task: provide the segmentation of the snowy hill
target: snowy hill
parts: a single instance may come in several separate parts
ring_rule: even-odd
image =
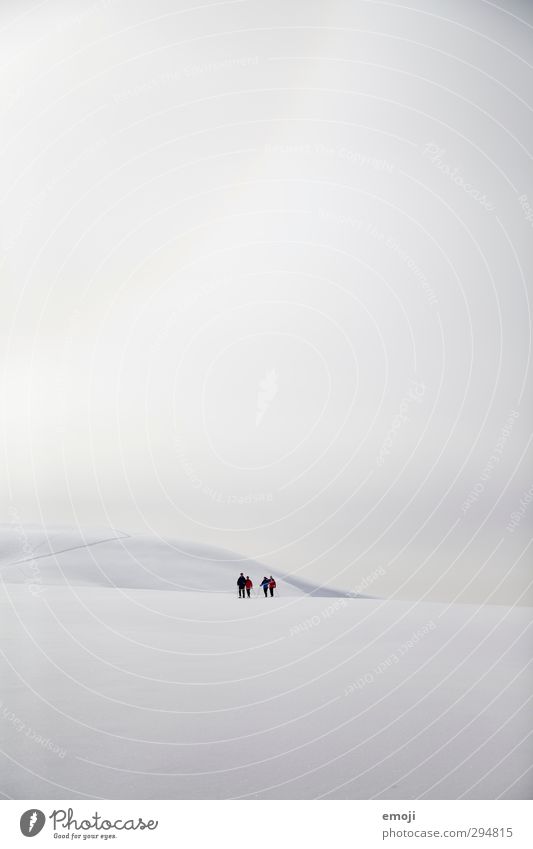
[[[148,536],[131,536],[109,528],[84,532],[67,529],[55,529],[48,532],[38,527],[24,528],[24,532],[17,534],[4,526],[0,531],[0,567],[4,582],[34,584],[36,592],[40,586],[72,585],[167,590],[186,592],[234,593],[237,576],[242,571],[251,576],[256,589],[265,574],[270,576],[270,570],[265,565],[221,549],[189,542],[172,541]],[[319,597],[365,597],[348,591],[318,586],[299,577],[275,574],[280,595],[311,595]]]
[[[313,597],[281,578],[279,598],[238,601],[234,584],[241,568],[259,578],[265,569],[217,550],[103,532],[87,534],[6,529],[1,542],[0,657],[1,702],[1,793],[12,798],[396,798],[530,798],[531,729],[529,660],[531,615],[528,608],[399,602],[391,600]]]

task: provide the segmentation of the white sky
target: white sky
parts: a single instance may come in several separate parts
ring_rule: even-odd
[[[352,587],[382,566],[376,594],[469,600],[516,601],[529,584],[528,555],[533,508],[519,502],[532,485],[529,304],[525,281],[530,279],[533,202],[531,179],[531,7],[525,3],[447,2],[268,2],[192,4],[188,2],[52,2],[1,4],[2,79],[0,91],[1,140],[2,430],[5,447],[1,507],[14,509],[24,523],[107,525],[210,543],[264,560],[267,565]],[[509,531],[510,516],[519,511],[519,523]]]

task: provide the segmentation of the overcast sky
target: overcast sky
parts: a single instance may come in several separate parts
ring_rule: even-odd
[[[1,4],[1,266],[2,510],[23,522],[105,527],[212,543],[264,561],[268,566],[353,588],[369,577],[377,595],[523,603],[530,576],[533,494],[529,300],[533,207],[531,168],[532,6],[522,2],[374,2],[286,0],[175,4],[172,0],[16,1]]]

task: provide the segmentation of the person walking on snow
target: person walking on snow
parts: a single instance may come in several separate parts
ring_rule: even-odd
[[[239,577],[237,580],[237,585],[239,589],[239,598],[245,598],[245,594],[246,578],[245,578],[243,573],[241,572]]]
[[[262,581],[260,585],[264,592],[265,597],[269,596],[268,595],[269,579],[265,576]]]
[[[249,576],[247,576],[246,579],[245,587],[248,599],[249,597],[250,599],[250,594],[251,590],[253,587],[253,583]]]
[[[270,596],[273,597],[274,595],[274,591],[276,587],[276,583],[275,579],[271,576],[270,577],[268,587],[270,592]],[[266,595],[266,590],[265,593]]]

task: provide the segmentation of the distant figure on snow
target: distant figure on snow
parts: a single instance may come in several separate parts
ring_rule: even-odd
[[[268,597],[269,579],[265,576],[262,581],[260,585],[264,592],[265,597]]]
[[[270,592],[270,596],[273,597],[275,588],[277,587],[275,579],[271,576],[270,577],[268,584],[268,588]],[[266,596],[266,592],[265,590],[265,594]]]
[[[245,595],[246,579],[241,571],[239,578],[237,580],[237,585],[239,589],[239,598],[245,598]]]
[[[250,598],[250,592],[253,587],[253,583],[249,576],[247,576],[246,579],[245,587],[246,589],[247,597]]]

